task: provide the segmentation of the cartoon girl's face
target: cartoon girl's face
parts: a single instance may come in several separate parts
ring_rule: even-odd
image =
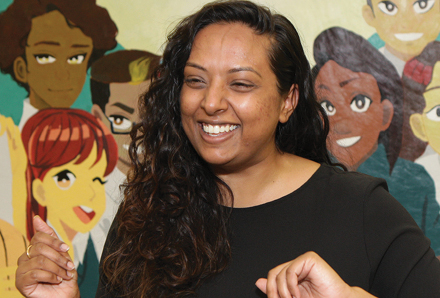
[[[104,151],[99,161],[95,164],[97,153],[97,146],[95,142],[92,150],[87,158],[79,164],[75,164],[79,157],[61,166],[51,168],[42,180],[37,179],[33,181],[32,188],[33,194],[39,204],[47,207],[47,218],[53,224],[61,222],[77,232],[85,233],[91,230],[96,224],[104,212],[105,206],[104,174],[107,164],[106,155]]]
[[[86,77],[88,62],[93,49],[93,43],[92,39],[84,34],[80,28],[70,25],[66,22],[66,18],[59,11],[55,10],[32,19],[32,26],[27,39],[26,52],[26,61],[21,57],[17,58],[14,64],[14,68],[17,79],[29,85],[29,96],[31,104],[38,109],[49,108],[69,108],[75,101],[82,90]]]
[[[385,41],[386,45],[395,51],[407,54],[409,58],[418,55],[428,43],[436,39],[440,31],[440,5],[438,0],[394,0],[390,1],[376,0],[372,0],[373,11],[367,6],[364,7],[364,18],[369,25],[375,27],[379,36]]]
[[[431,147],[440,155],[440,62],[437,62],[433,69],[433,76],[431,83],[427,86],[426,91],[423,96],[425,100],[425,107],[422,114],[417,113],[410,116],[410,124],[413,132],[417,137],[423,141],[428,142]]]
[[[335,62],[330,60],[321,68],[315,82],[315,88],[319,101],[329,117],[330,125],[330,131],[328,140],[328,144],[330,151],[338,160],[346,165],[350,169],[354,170],[376,150],[378,139],[380,132],[386,130],[390,124],[393,113],[393,107],[390,101],[386,100],[381,101],[381,95],[375,78],[371,75],[367,73],[355,72],[340,66]]]

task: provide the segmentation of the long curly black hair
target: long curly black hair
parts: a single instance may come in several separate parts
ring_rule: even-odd
[[[103,264],[103,271],[110,285],[122,296],[137,297],[186,297],[194,294],[198,286],[206,279],[224,270],[227,266],[231,252],[228,231],[229,214],[223,203],[234,198],[227,185],[212,173],[207,163],[199,157],[185,134],[181,122],[179,97],[183,82],[183,71],[195,37],[200,30],[214,23],[243,23],[253,29],[256,34],[268,36],[271,42],[271,48],[268,53],[272,69],[276,75],[279,94],[287,94],[293,84],[297,84],[300,98],[297,107],[287,123],[279,124],[276,131],[276,145],[278,150],[295,154],[322,163],[331,163],[326,146],[328,123],[325,113],[315,99],[311,70],[301,45],[300,38],[293,25],[284,17],[249,1],[217,1],[206,5],[199,11],[181,21],[169,36],[162,63],[155,71],[149,91],[140,99],[141,121],[131,133],[132,139],[130,154],[133,164],[125,190],[125,198],[119,209],[117,220],[118,226],[116,243]]]

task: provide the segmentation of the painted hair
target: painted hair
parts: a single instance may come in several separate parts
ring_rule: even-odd
[[[92,103],[98,105],[104,113],[105,111],[105,105],[108,103],[110,95],[110,83],[125,83],[138,84],[151,78],[153,71],[159,64],[160,60],[160,56],[144,51],[136,50],[121,50],[104,56],[94,62],[91,68],[91,76],[90,85],[92,97]]]
[[[319,34],[314,43],[314,57],[316,64],[313,71],[315,79],[323,65],[330,60],[334,61],[340,66],[355,72],[367,73],[373,76],[376,80],[381,96],[381,100],[388,99],[392,104],[394,108],[393,118],[388,129],[380,133],[378,142],[384,144],[391,172],[398,157],[401,148],[403,97],[403,90],[400,78],[394,66],[376,49],[366,40],[361,36],[340,27],[334,27],[326,30]]]
[[[89,66],[107,51],[115,47],[117,43],[115,38],[117,33],[117,27],[110,17],[106,9],[96,5],[96,0],[15,0],[5,11],[0,14],[0,56],[0,68],[3,73],[8,73],[15,79],[13,68],[13,63],[16,58],[22,56],[26,61],[25,54],[25,50],[28,36],[31,30],[32,18],[43,15],[54,10],[58,10],[63,15],[70,26],[80,28],[82,32],[93,40],[93,51],[89,61]],[[16,80],[18,84],[28,89],[27,85]]]
[[[85,160],[89,155],[94,145],[97,144],[97,155],[95,163],[99,161],[105,151],[106,154],[107,164],[104,176],[112,172],[117,162],[117,144],[108,129],[96,118],[89,113],[85,111],[77,109],[54,109],[41,110],[27,121],[21,133],[24,147],[28,157],[28,163],[26,171],[27,199],[26,207],[27,213],[26,219],[27,235],[28,239],[32,238],[34,231],[32,219],[35,215],[39,215],[43,220],[46,220],[47,214],[47,208],[39,205],[33,195],[32,182],[36,179],[43,180],[48,171],[54,167],[58,167],[70,162],[76,158],[79,158],[74,164],[79,164]]]
[[[247,1],[220,1],[207,4],[197,12],[183,19],[168,37],[168,42],[164,52],[162,64],[156,69],[149,91],[141,99],[141,121],[131,133],[132,141],[129,153],[134,165],[128,176],[128,182],[125,189],[125,199],[120,206],[117,216],[117,244],[103,261],[103,277],[108,285],[122,296],[133,297],[186,297],[193,294],[199,285],[206,279],[224,270],[229,262],[231,250],[228,234],[229,211],[222,206],[226,196],[232,196],[229,187],[212,172],[207,164],[194,150],[182,127],[179,100],[184,77],[183,72],[195,38],[198,32],[211,24],[226,23],[242,23],[252,29],[256,34],[269,37],[271,44],[268,54],[271,68],[277,77],[278,92],[283,95],[288,93],[292,85],[296,83],[299,93],[299,103],[287,123],[277,125],[275,140],[279,151],[293,153],[323,163],[331,163],[326,146],[326,138],[328,131],[328,120],[323,109],[315,98],[311,70],[295,27],[283,16],[271,13],[269,9]],[[143,156],[136,155],[138,146],[143,149]]]
[[[422,52],[422,53],[408,61],[405,65],[402,80],[404,92],[404,102],[403,115],[404,119],[403,124],[403,133],[402,148],[400,156],[405,159],[413,161],[422,155],[426,148],[427,143],[417,138],[413,133],[409,123],[410,116],[415,113],[423,113],[423,109],[425,108],[425,100],[423,96],[427,86],[431,82],[433,68],[436,62],[440,60],[440,42],[435,41],[428,44]]]

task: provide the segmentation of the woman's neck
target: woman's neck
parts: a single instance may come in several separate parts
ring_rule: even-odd
[[[218,174],[218,177],[224,181],[231,189],[234,196],[234,207],[241,208],[259,205],[275,200],[292,192],[304,184],[313,174],[319,167],[318,163],[287,153],[278,153],[278,154],[238,171],[227,173]]]

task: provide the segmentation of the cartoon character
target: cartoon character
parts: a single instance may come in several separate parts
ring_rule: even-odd
[[[104,188],[105,178],[114,168],[117,162],[117,145],[108,129],[96,118],[89,113],[79,109],[43,109],[29,119],[23,129],[21,137],[22,142],[10,133],[19,131],[17,127],[6,127],[10,140],[10,150],[17,146],[13,152],[18,155],[16,159],[25,159],[25,164],[20,163],[14,167],[14,181],[19,181],[14,185],[14,189],[25,189],[26,196],[17,196],[18,192],[14,192],[14,222],[17,228],[22,228],[21,223],[25,223],[24,232],[29,240],[34,234],[32,219],[36,214],[48,222],[56,231],[60,238],[68,244],[71,248],[69,252],[78,270],[81,287],[96,289],[97,283],[98,261],[101,251],[94,246],[88,232],[98,223],[106,207],[105,192]],[[2,125],[8,125],[3,116]],[[23,171],[25,175],[19,175]]]
[[[91,68],[91,78],[90,82],[93,106],[92,114],[102,121],[111,132],[118,146],[119,156],[117,166],[107,178],[105,186],[107,207],[101,220],[91,232],[95,247],[103,247],[109,229],[122,197],[122,190],[120,186],[125,182],[128,169],[131,163],[128,154],[128,147],[131,139],[129,134],[133,125],[139,121],[138,110],[138,98],[149,88],[151,74],[160,61],[160,57],[145,51],[133,50],[123,50],[106,55],[95,62]]]
[[[407,62],[402,78],[402,82],[404,89],[404,99],[405,101],[403,115],[404,116],[403,129],[402,148],[399,157],[409,160],[414,161],[424,154],[427,144],[425,140],[416,136],[410,124],[410,116],[416,113],[421,114],[423,111],[425,104],[424,94],[431,79],[433,67],[437,61],[440,61],[440,42],[434,41],[427,45],[421,54]]]
[[[401,143],[401,138],[403,91],[399,76],[390,62],[367,41],[355,33],[336,27],[324,31],[316,39],[314,45],[314,54],[316,65],[313,70],[315,77],[315,87],[319,101],[329,117],[330,129],[328,142],[331,154],[350,169],[386,179],[388,183],[390,191],[410,213],[425,233],[432,241],[433,248],[440,254],[440,224],[438,223],[440,207],[435,199],[434,183],[424,168],[417,164],[398,157]]]
[[[13,226],[7,222],[0,219],[0,236],[1,234],[0,243],[0,296],[5,297],[13,298],[22,296],[15,287],[15,272],[17,268],[17,260],[26,249],[28,242],[26,238]]]
[[[382,50],[384,54],[393,64],[401,76],[406,61],[420,54],[426,45],[437,38],[440,32],[440,4],[438,0],[394,0],[390,1],[374,0],[367,0],[367,4],[363,6],[362,10],[363,16],[367,24],[375,28],[379,37],[384,41],[385,45]]]
[[[435,65],[432,72],[432,78],[423,95],[424,97],[424,107],[422,113],[416,113],[410,116],[410,124],[415,136],[425,142],[430,143],[424,155],[416,160],[416,162],[424,166],[435,182],[436,190],[436,197],[439,202],[440,200],[440,121],[440,60]]]
[[[124,50],[109,54],[101,58],[92,65],[91,72],[91,89],[93,106],[92,109],[92,114],[101,120],[111,131],[118,145],[119,153],[119,158],[117,167],[125,176],[131,163],[128,154],[128,147],[131,140],[129,134],[134,123],[139,122],[138,109],[138,99],[148,88],[150,84],[149,80],[154,69],[159,63],[160,57],[148,52],[136,50]]]
[[[401,115],[403,94],[400,79],[392,65],[373,47],[362,37],[342,28],[335,27],[322,32],[316,39],[314,45],[314,54],[316,65],[313,70],[316,75],[315,88],[322,106],[328,114],[331,125],[328,145],[333,155],[350,169],[355,170],[370,156],[376,151],[379,143],[384,145],[387,152],[387,159],[392,169],[396,161],[400,150],[401,136],[400,128],[402,121]]]
[[[72,105],[82,90],[85,81],[88,66],[108,50],[114,48],[117,44],[115,38],[117,31],[116,26],[104,8],[97,6],[94,0],[80,0],[76,1],[62,0],[15,0],[0,16],[0,68],[2,72],[10,74],[14,80],[28,91],[29,97],[25,100],[21,119],[19,127],[22,128],[27,119],[41,109],[59,107],[66,108]]]

